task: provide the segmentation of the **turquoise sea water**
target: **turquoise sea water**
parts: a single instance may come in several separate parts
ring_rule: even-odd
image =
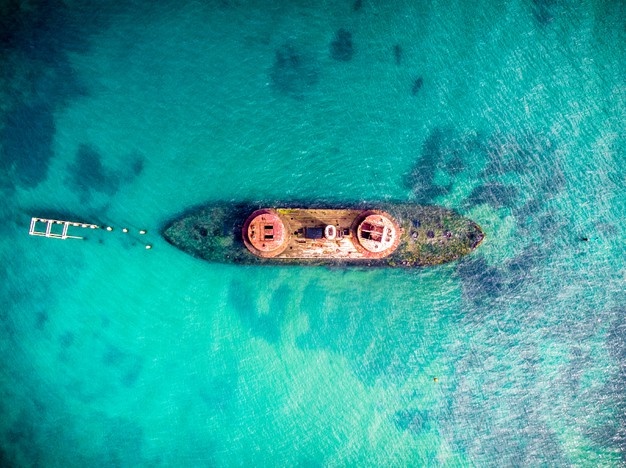
[[[616,466],[626,463],[626,4],[619,0],[568,2],[561,0],[389,2],[356,1],[88,2],[0,2],[0,186],[2,193],[0,236],[0,464],[4,466]],[[488,237],[476,252],[457,263],[419,270],[246,267],[203,263],[169,246],[158,234],[170,219],[202,202],[294,199],[337,202],[396,200],[450,206],[482,225]],[[114,232],[94,232],[84,241],[28,237],[30,217],[55,215],[115,226]]]

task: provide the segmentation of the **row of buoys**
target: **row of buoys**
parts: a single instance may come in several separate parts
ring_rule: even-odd
[[[137,232],[141,235],[143,235],[147,234],[147,230],[143,229],[142,229]],[[114,230],[112,226],[107,226],[105,227],[106,231],[111,232]],[[125,227],[120,230],[124,233],[128,233],[130,232],[128,228]],[[150,244],[146,244],[144,249],[148,250],[152,249],[152,245]]]
[[[138,231],[139,234],[143,235],[147,234],[147,230],[146,230],[143,229]],[[106,226],[105,229],[110,232],[114,230],[113,227],[109,226]],[[128,233],[130,229],[126,228],[122,228],[122,232],[124,233]]]

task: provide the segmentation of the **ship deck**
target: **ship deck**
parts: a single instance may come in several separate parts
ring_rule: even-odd
[[[355,246],[357,242],[354,230],[354,223],[364,212],[363,210],[345,209],[302,209],[280,208],[275,210],[281,217],[286,226],[289,237],[284,251],[274,257],[286,259],[291,258],[316,259],[322,258],[345,259],[368,259],[376,256]],[[323,237],[319,238],[311,238],[311,232],[317,233],[327,225],[334,225],[338,236],[333,240],[329,240]]]

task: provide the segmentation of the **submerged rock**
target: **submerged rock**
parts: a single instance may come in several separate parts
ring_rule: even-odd
[[[334,39],[331,44],[330,50],[332,58],[338,61],[349,61],[353,58],[354,52],[354,48],[352,38],[352,34],[348,31],[342,28],[337,31]]]
[[[402,61],[403,52],[402,48],[399,44],[395,44],[397,45],[394,45],[393,50],[394,60],[396,65],[400,65]]]
[[[292,43],[285,43],[276,51],[274,63],[270,72],[271,83],[276,90],[281,93],[297,99],[302,99],[307,92],[319,81],[319,72],[314,60],[300,51]]]
[[[541,27],[545,27],[553,21],[555,17],[555,13],[554,11],[556,4],[555,0],[532,0],[532,9],[533,15],[535,19]]]
[[[430,429],[430,416],[428,412],[415,409],[404,409],[396,412],[394,415],[393,420],[397,427],[402,430],[407,430],[417,434],[423,431]]]
[[[488,204],[497,209],[504,207],[513,207],[519,198],[518,190],[515,186],[507,185],[497,182],[492,182],[475,188],[470,195],[466,202],[468,206],[477,206],[483,204]]]
[[[423,85],[423,79],[420,75],[420,77],[418,77],[414,80],[411,92],[412,92],[412,95],[417,95],[417,94],[421,89]]]

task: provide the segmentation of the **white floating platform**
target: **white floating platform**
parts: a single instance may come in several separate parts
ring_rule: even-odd
[[[29,231],[29,235],[51,238],[64,239],[84,239],[84,237],[80,236],[69,235],[68,232],[71,227],[86,229],[98,229],[99,225],[78,222],[57,220],[44,218],[32,217]],[[40,226],[42,230],[37,230]]]

